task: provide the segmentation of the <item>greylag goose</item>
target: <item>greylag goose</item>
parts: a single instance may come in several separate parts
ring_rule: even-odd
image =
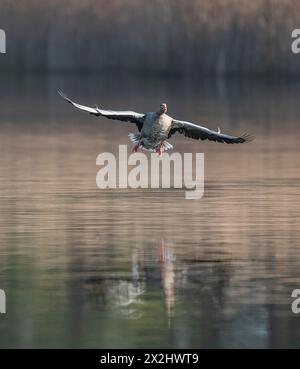
[[[164,103],[160,104],[159,110],[155,112],[139,113],[132,111],[124,111],[104,110],[97,107],[90,107],[78,104],[67,97],[63,92],[59,90],[59,94],[68,102],[79,109],[87,112],[98,117],[103,116],[110,119],[128,122],[135,123],[138,129],[139,133],[130,133],[129,138],[135,145],[132,151],[136,152],[140,148],[150,151],[157,152],[159,156],[164,151],[174,147],[166,141],[176,132],[183,134],[187,137],[195,139],[207,140],[229,144],[250,142],[253,138],[248,134],[244,134],[240,136],[232,136],[221,133],[220,129],[216,131],[185,121],[175,119],[166,114],[168,106]]]

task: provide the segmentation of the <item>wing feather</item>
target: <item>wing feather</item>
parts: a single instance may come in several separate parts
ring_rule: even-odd
[[[122,121],[135,123],[140,131],[142,127],[145,115],[145,114],[138,113],[133,111],[121,111],[107,110],[99,109],[96,105],[94,108],[82,105],[77,103],[73,101],[69,98],[60,90],[58,92],[61,97],[74,106],[79,109],[87,112],[98,117],[99,116],[103,116],[109,119],[118,120]]]
[[[220,129],[217,131],[211,130],[207,128],[185,121],[175,120],[175,118],[172,122],[168,137],[171,137],[174,133],[178,132],[188,137],[195,139],[208,140],[217,142],[230,144],[239,143],[243,143],[252,141],[254,139],[251,135],[246,133],[240,136],[233,136],[221,133]]]

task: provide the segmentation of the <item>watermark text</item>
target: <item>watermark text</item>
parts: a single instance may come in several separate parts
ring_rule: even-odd
[[[0,289],[0,314],[5,314],[6,312],[6,295],[4,290]]]
[[[296,54],[300,53],[300,29],[294,29],[291,34],[291,36],[294,40],[291,45],[291,49],[294,54]]]
[[[294,298],[294,299],[291,305],[291,309],[294,314],[299,314],[300,312],[300,289],[294,289],[292,292],[291,297]]]
[[[119,153],[118,158],[113,154],[108,152],[99,154],[95,163],[101,167],[96,176],[96,184],[99,189],[118,189],[133,188],[131,189],[145,188],[160,189],[158,188],[169,189],[173,188],[178,189],[185,188],[185,199],[200,199],[204,193],[204,153],[184,153],[183,155],[177,152],[171,154],[163,153],[160,157],[155,153],[150,153],[150,158],[143,152],[133,153],[128,156],[127,145],[119,145]]]
[[[6,34],[4,30],[0,29],[0,54],[5,54],[6,52]]]

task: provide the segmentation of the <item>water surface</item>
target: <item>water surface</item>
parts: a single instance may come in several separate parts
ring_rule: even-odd
[[[123,77],[114,82],[95,75],[78,77],[57,75],[52,77],[30,76],[4,79],[0,92],[0,287],[6,291],[8,313],[0,315],[0,347],[92,347],[113,348],[300,347],[300,317],[291,313],[291,291],[300,287],[299,220],[299,129],[300,106],[298,100],[300,86],[260,82],[188,81],[150,79],[132,80]],[[129,144],[127,134],[136,130],[130,124],[98,119],[72,109],[57,96],[56,89],[61,88],[83,103],[111,108],[144,111],[155,110],[161,101],[168,101],[170,115],[234,134],[250,131],[256,136],[255,142],[247,145],[225,145],[209,142],[199,142],[175,135],[171,140],[177,152],[205,152],[205,194],[201,200],[187,201],[182,190],[101,190],[96,187],[96,156],[102,152],[117,152],[119,144]]]

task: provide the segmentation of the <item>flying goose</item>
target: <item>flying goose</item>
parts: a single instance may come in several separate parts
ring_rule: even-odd
[[[140,148],[150,151],[156,152],[160,156],[163,151],[174,148],[166,139],[170,138],[174,133],[178,132],[188,137],[195,139],[207,140],[229,144],[250,142],[253,136],[246,134],[237,137],[221,133],[220,129],[216,131],[185,121],[174,119],[166,114],[167,110],[167,104],[161,103],[158,112],[139,113],[132,111],[124,111],[104,110],[97,107],[88,107],[74,102],[70,99],[59,89],[60,96],[77,108],[96,116],[103,116],[110,119],[128,122],[135,123],[138,129],[139,133],[130,133],[129,138],[135,145],[132,151],[136,152]]]

